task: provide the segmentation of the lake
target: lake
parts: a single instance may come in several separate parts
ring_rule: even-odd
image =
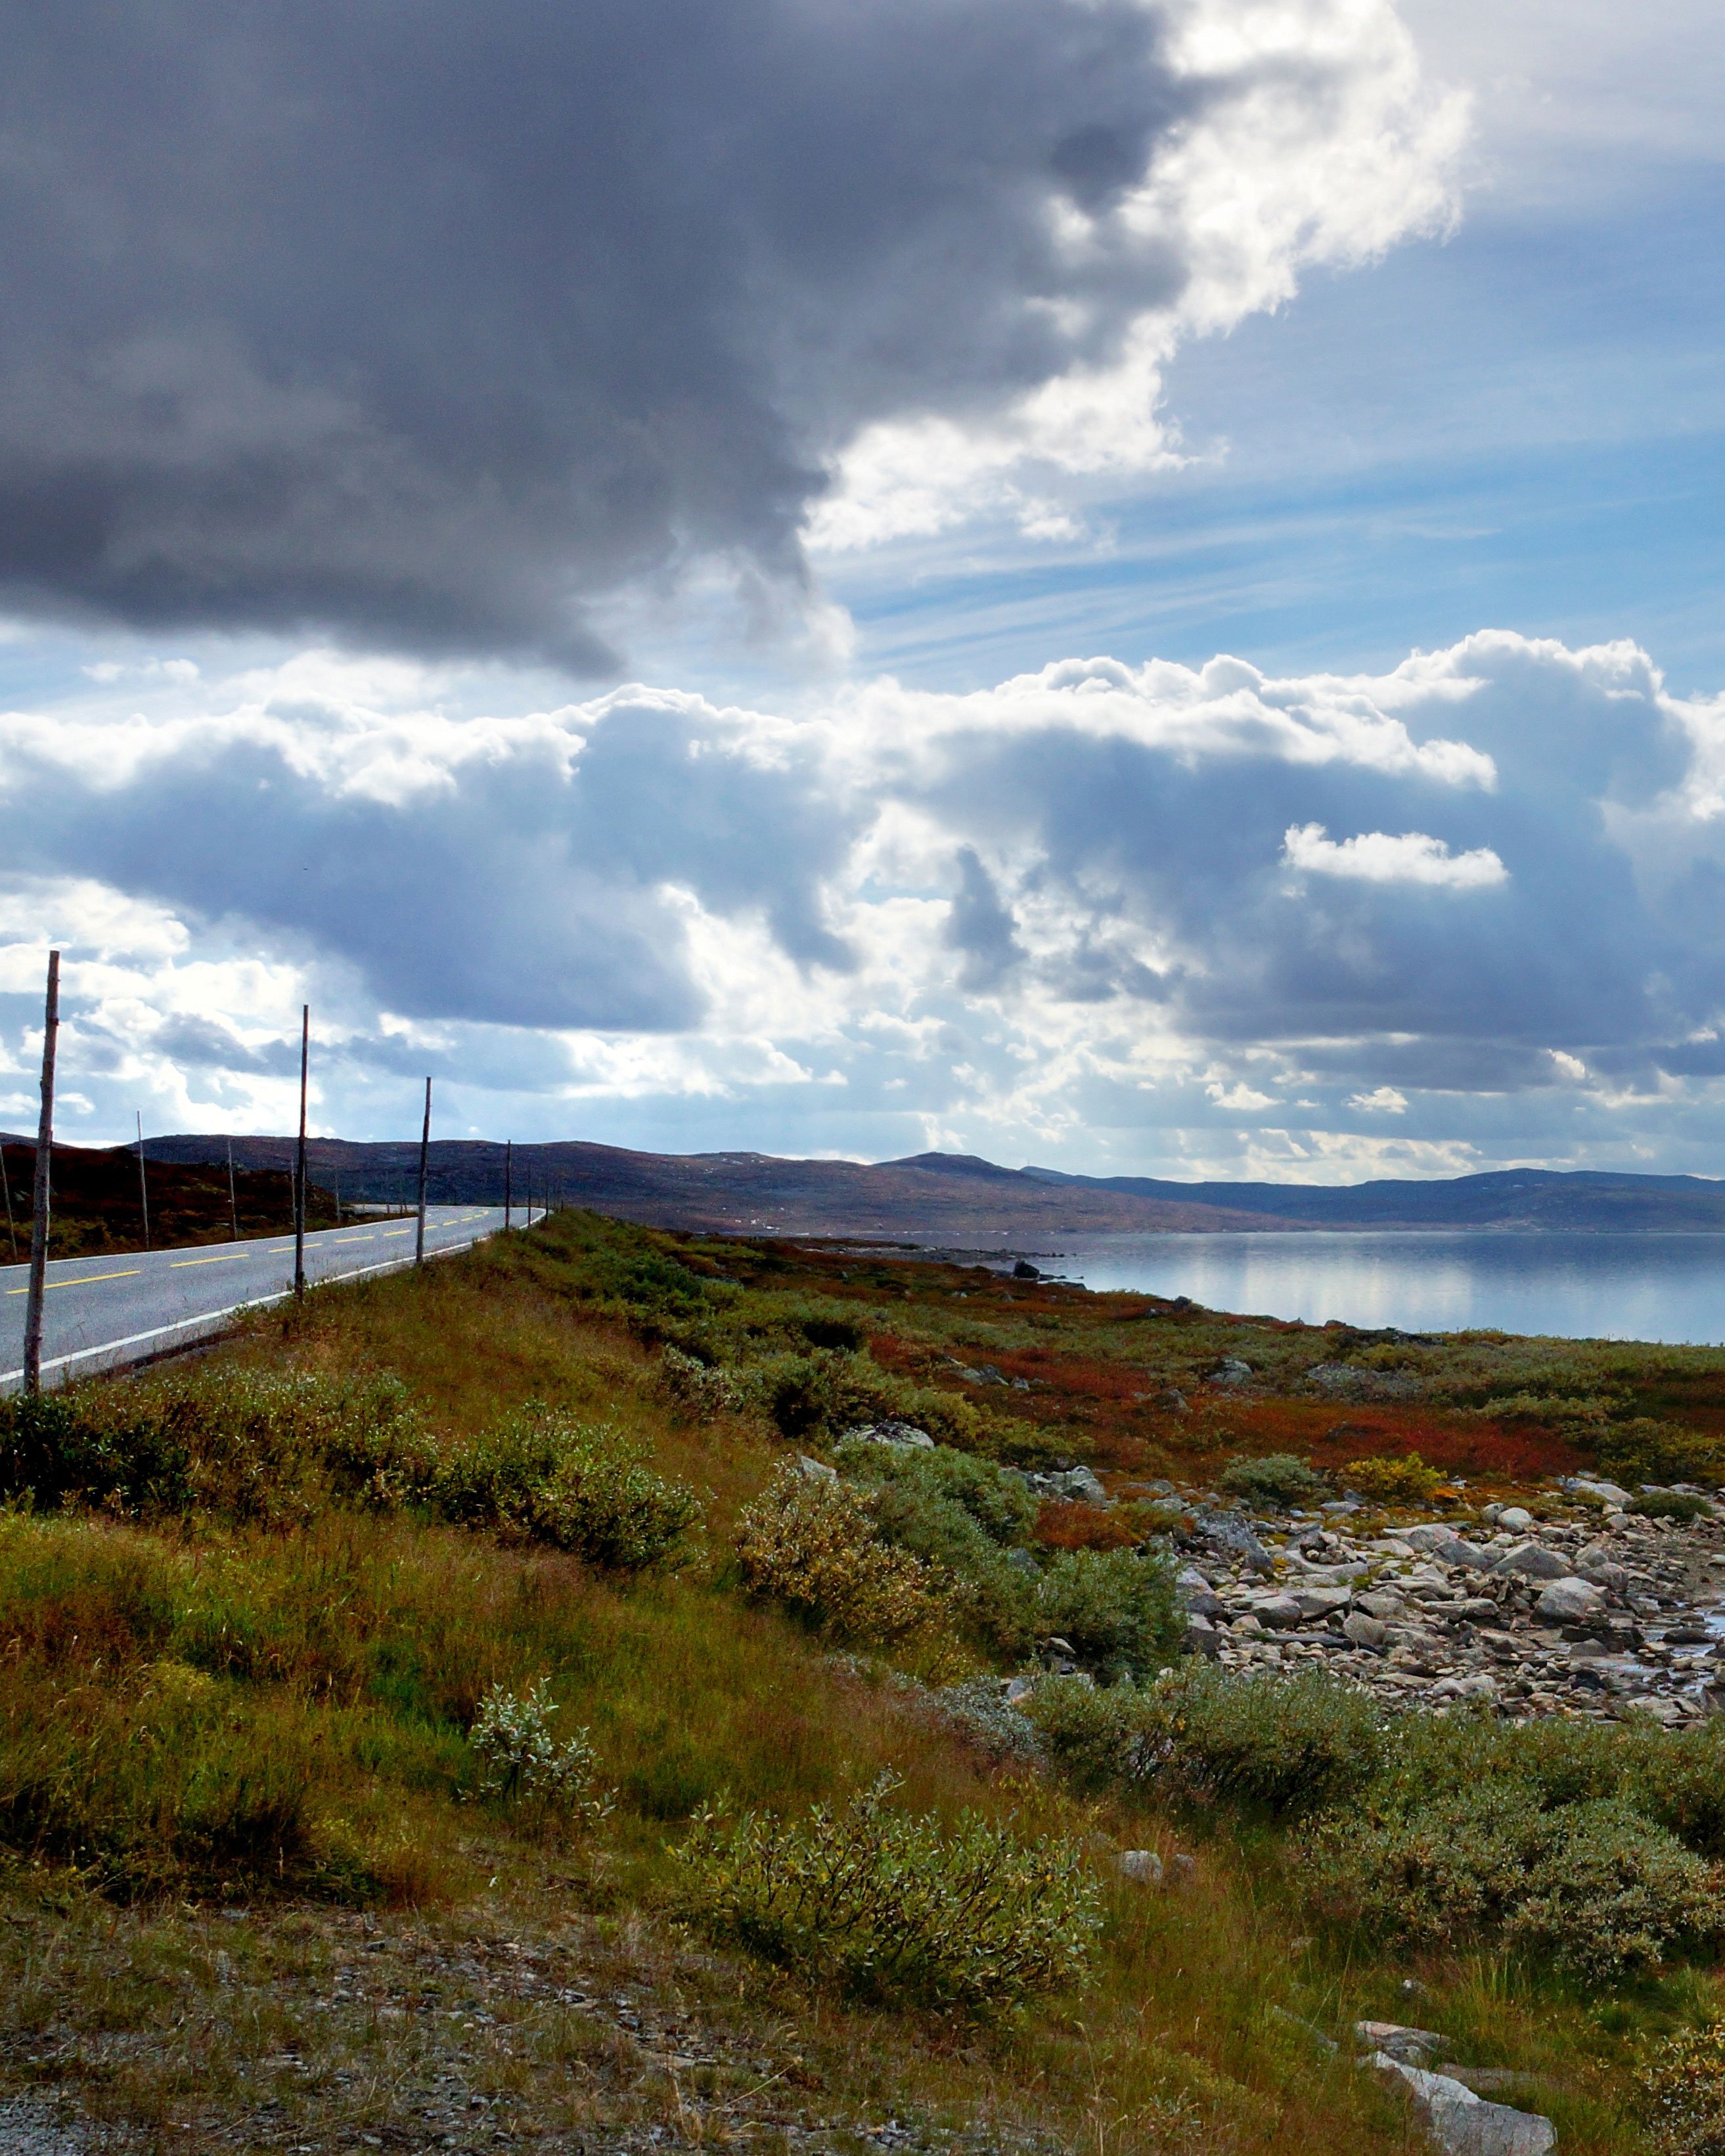
[[[1105,1236],[1064,1241],[1040,1263],[1095,1288],[1148,1291],[1237,1312],[1429,1332],[1485,1328],[1524,1333],[1713,1344],[1725,1342],[1725,1235],[1352,1231],[1349,1232]]]

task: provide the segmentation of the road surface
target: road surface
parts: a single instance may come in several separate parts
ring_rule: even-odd
[[[150,1356],[216,1330],[239,1309],[281,1299],[292,1291],[294,1243],[289,1236],[55,1261],[48,1265],[42,1363],[44,1385]],[[415,1222],[392,1215],[306,1235],[305,1266],[308,1284],[354,1278],[412,1261]],[[28,1267],[20,1264],[0,1267],[0,1391],[12,1391],[21,1381]],[[427,1208],[427,1257],[466,1248],[502,1228],[502,1208],[439,1206]],[[518,1207],[511,1219],[522,1224],[528,1216]]]

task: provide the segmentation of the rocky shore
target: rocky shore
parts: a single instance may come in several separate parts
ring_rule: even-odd
[[[1663,1520],[1630,1511],[1630,1493],[1609,1484],[1574,1482],[1527,1507],[1489,1503],[1470,1517],[1396,1522],[1344,1499],[1309,1512],[1265,1517],[1226,1507],[1208,1494],[1156,1490],[1182,1506],[1175,1531],[1188,1648],[1242,1671],[1325,1667],[1398,1704],[1432,1706],[1481,1700],[1516,1719],[1556,1715],[1605,1720],[1640,1712],[1671,1727],[1725,1710],[1725,1522],[1710,1512],[1690,1521]]]

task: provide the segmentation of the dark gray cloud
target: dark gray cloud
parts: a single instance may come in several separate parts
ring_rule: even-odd
[[[149,7],[0,4],[0,222],[8,274],[0,326],[0,600],[13,608],[157,624],[332,630],[367,642],[537,655],[579,670],[609,663],[584,619],[583,600],[643,570],[714,552],[783,580],[802,576],[796,531],[832,452],[872,418],[975,409],[1113,350],[1130,316],[1177,293],[1185,265],[1107,221],[1171,126],[1223,89],[1177,84],[1161,55],[1162,18],[1137,0],[161,0]],[[1050,211],[1064,201],[1103,218],[1082,260],[1057,245]]]

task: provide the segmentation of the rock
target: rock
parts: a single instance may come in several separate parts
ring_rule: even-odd
[[[1424,2127],[1444,2156],[1543,2156],[1556,2145],[1556,2132],[1548,2118],[1486,2101],[1452,2076],[1429,2072],[1380,2051],[1372,2062],[1408,2089]]]
[[[1104,1486],[1090,1467],[1081,1466],[1068,1471],[1029,1475],[1025,1479],[1034,1493],[1063,1502],[1084,1502],[1106,1508],[1112,1502]]]
[[[1614,1507],[1626,1507],[1631,1501],[1631,1493],[1614,1483],[1595,1477],[1573,1477],[1564,1481],[1560,1486],[1568,1494],[1594,1497]]]
[[[1395,1399],[1412,1397],[1420,1391],[1419,1380],[1404,1373],[1379,1371],[1344,1363],[1326,1363],[1316,1366],[1305,1373],[1306,1381],[1329,1396],[1358,1399]]]
[[[1458,1541],[1455,1530],[1441,1523],[1424,1523],[1400,1531],[1396,1538],[1413,1549],[1424,1554],[1444,1550]]]
[[[1630,1581],[1626,1569],[1617,1559],[1610,1544],[1597,1542],[1585,1546],[1573,1558],[1571,1568],[1573,1574],[1620,1594],[1627,1592]]]
[[[837,1471],[831,1466],[809,1455],[802,1455],[798,1456],[796,1465],[796,1472],[801,1478],[812,1482],[837,1480]]]
[[[1219,1367],[1208,1381],[1213,1384],[1227,1387],[1235,1387],[1249,1383],[1254,1373],[1251,1365],[1238,1358],[1230,1357],[1223,1358]]]
[[[1274,1575],[1274,1563],[1249,1525],[1236,1514],[1204,1511],[1195,1515],[1190,1532],[1214,1547],[1244,1558],[1253,1569],[1266,1576]]]
[[[1535,1543],[1523,1542],[1514,1545],[1501,1557],[1493,1569],[1497,1573],[1540,1580],[1552,1580],[1570,1576],[1568,1560]]]
[[[1040,1578],[1040,1568],[1030,1551],[1022,1548],[1014,1548],[1005,1553],[1003,1563],[1029,1578]]]
[[[1346,1636],[1357,1645],[1375,1649],[1384,1645],[1388,1627],[1383,1622],[1357,1610],[1350,1613],[1343,1620],[1342,1630]]]
[[[1166,1411],[1179,1414],[1189,1413],[1189,1405],[1185,1395],[1179,1389],[1171,1387],[1165,1389],[1159,1397],[1159,1404]]]
[[[928,1433],[901,1421],[884,1420],[878,1423],[859,1426],[846,1432],[841,1442],[863,1441],[906,1449],[933,1449],[935,1441]]]
[[[1134,1882],[1159,1888],[1164,1882],[1164,1863],[1160,1853],[1148,1849],[1134,1849],[1120,1852],[1117,1860],[1117,1868],[1124,1876]]]
[[[1168,1866],[1167,1884],[1171,1890],[1183,1890],[1195,1883],[1197,1874],[1196,1858],[1190,1854],[1177,1853],[1171,1858]]]
[[[1302,1622],[1303,1614],[1299,1599],[1292,1594],[1284,1594],[1267,1597],[1254,1605],[1255,1613],[1261,1625],[1277,1630],[1294,1630]]]
[[[1031,1281],[1039,1280],[1042,1276],[1038,1267],[1022,1257],[1016,1261],[1012,1270],[1012,1277],[1018,1280]]]
[[[1408,2064],[1419,2065],[1437,2056],[1447,2041],[1439,2034],[1410,2025],[1362,2020],[1354,2025],[1355,2039],[1362,2047]]]
[[[1342,1586],[1301,1585],[1294,1589],[1290,1594],[1302,1619],[1307,1620],[1328,1617],[1347,1609],[1352,1599],[1351,1589]]]
[[[1357,1607],[1372,1616],[1388,1621],[1393,1621],[1405,1614],[1405,1602],[1401,1595],[1388,1590],[1376,1590],[1356,1598]]]
[[[1496,1625],[1501,1614],[1496,1603],[1487,1596],[1467,1597],[1459,1603],[1451,1605],[1451,1613],[1456,1620]]]
[[[1234,1618],[1231,1628],[1233,1634],[1250,1637],[1262,1633],[1265,1629],[1257,1614],[1249,1612]]]
[[[1552,1580],[1541,1593],[1535,1605],[1537,1615],[1548,1620],[1568,1624],[1586,1623],[1603,1613],[1604,1599],[1603,1590],[1580,1578],[1565,1577]]]
[[[1182,1641],[1183,1650],[1188,1654],[1197,1653],[1213,1659],[1219,1656],[1221,1645],[1220,1636],[1215,1625],[1207,1615],[1193,1613],[1187,1615]]]
[[[1715,1635],[1703,1625],[1685,1622],[1667,1628],[1664,1635],[1665,1642],[1671,1645],[1706,1645],[1714,1643]]]
[[[1451,1565],[1480,1570],[1489,1569],[1497,1563],[1497,1552],[1458,1537],[1443,1548],[1441,1553],[1444,1561]]]
[[[1503,1530],[1513,1533],[1525,1534],[1532,1529],[1534,1524],[1533,1517],[1525,1508],[1512,1506],[1498,1508],[1496,1517],[1496,1524]]]

